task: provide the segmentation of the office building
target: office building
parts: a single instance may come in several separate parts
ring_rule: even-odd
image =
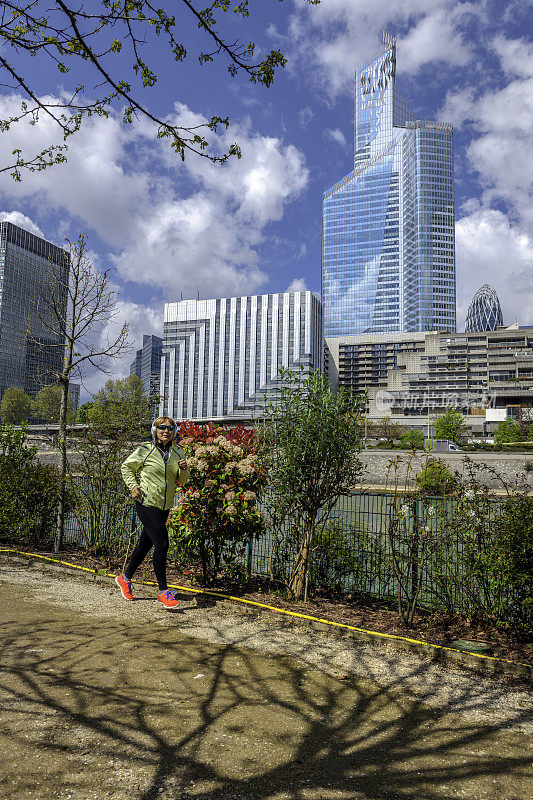
[[[189,300],[165,304],[161,384],[163,398],[160,411],[178,419],[205,420],[248,420],[260,416],[266,401],[276,399],[281,367],[306,374],[322,367],[323,351],[322,311],[320,301],[309,291],[204,300]]]
[[[336,388],[341,386],[354,392],[360,394],[370,387],[386,386],[389,372],[397,367],[405,354],[424,353],[426,333],[406,333],[404,334],[374,334],[327,338],[325,349],[325,370],[329,383]]]
[[[69,383],[69,393],[72,399],[73,407],[74,412],[79,408],[80,400],[80,384],[74,383]]]
[[[394,38],[384,36],[384,50],[366,66],[355,73],[355,152],[354,169],[326,192],[323,199],[322,298],[324,308],[325,337],[456,329],[454,214],[453,127],[448,124],[417,119],[396,85],[396,47]]]
[[[136,355],[135,359],[130,366],[130,375],[135,374],[143,383],[145,391],[149,396],[154,397],[159,396],[161,359],[163,342],[162,338],[154,335],[143,335],[143,347],[136,351]]]
[[[492,331],[503,325],[503,316],[498,297],[494,288],[488,284],[484,284],[475,294],[471,302],[467,312],[465,324],[465,332],[471,332]]]
[[[424,428],[429,416],[433,420],[448,408],[453,408],[468,416],[470,425],[480,431],[486,424],[510,417],[533,421],[533,326],[512,325],[495,330],[466,333],[430,332],[415,334],[357,336],[328,340],[327,362],[330,381],[336,386],[344,386],[358,392],[368,391],[368,416],[376,420],[390,415],[403,424]]]
[[[56,302],[61,313],[66,313],[69,260],[68,252],[9,222],[0,222],[0,395],[7,387],[18,387],[33,396],[44,386],[55,383],[63,364],[64,344],[59,336],[54,336],[47,326],[53,319],[50,307],[42,300],[49,294],[50,281],[53,276],[57,292]]]

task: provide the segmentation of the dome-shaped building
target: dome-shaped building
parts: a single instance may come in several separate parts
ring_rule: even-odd
[[[479,332],[495,330],[499,326],[503,326],[503,315],[498,297],[494,288],[488,284],[484,284],[475,294],[471,302],[467,312],[465,324],[465,332]]]

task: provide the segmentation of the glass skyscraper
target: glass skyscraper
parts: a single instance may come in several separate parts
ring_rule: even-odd
[[[453,128],[450,124],[417,120],[396,86],[396,47],[394,39],[385,35],[383,52],[355,75],[355,169],[324,194],[323,209],[322,299],[324,310],[324,333],[326,337],[372,333],[412,332],[442,329],[456,331],[455,283],[453,136]]]
[[[477,332],[492,331],[496,330],[499,326],[503,326],[503,315],[498,297],[494,288],[488,284],[484,284],[475,294],[468,309],[465,322],[465,332]]]
[[[144,334],[143,337],[143,343],[142,348],[136,351],[136,357],[130,366],[130,375],[133,374],[137,375],[144,385],[145,392],[150,396],[155,396],[159,395],[160,373],[163,339],[157,336]]]
[[[7,387],[17,387],[34,396],[43,386],[55,383],[63,364],[65,340],[49,331],[54,322],[50,306],[42,301],[49,293],[51,275],[57,279],[55,301],[60,314],[66,315],[68,281],[70,264],[69,252],[7,221],[0,223],[0,396]]]

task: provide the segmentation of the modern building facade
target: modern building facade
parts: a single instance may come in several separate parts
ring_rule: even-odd
[[[465,332],[473,332],[492,331],[503,325],[503,316],[498,297],[494,288],[488,284],[484,284],[475,294],[471,302],[467,312],[465,324]]]
[[[130,375],[135,374],[143,383],[145,391],[149,396],[154,397],[159,396],[160,388],[160,376],[162,349],[163,342],[162,338],[154,335],[143,335],[143,347],[136,351],[136,355],[135,359],[130,366]]]
[[[57,293],[56,302],[61,313],[66,313],[69,260],[68,252],[10,222],[0,222],[0,395],[7,387],[18,387],[33,396],[44,386],[55,383],[62,366],[64,354],[64,343],[59,336],[54,336],[46,325],[52,321],[51,308],[42,300],[48,296],[52,276]]]
[[[266,401],[275,397],[280,384],[280,368],[308,373],[322,368],[323,350],[322,308],[319,299],[309,291],[204,300],[189,300],[165,304],[163,343],[161,365],[161,412],[180,420],[240,419],[247,420],[260,416]]]
[[[323,204],[322,299],[324,307],[325,337],[434,330],[456,330],[454,208],[453,127],[446,123],[418,120],[396,86],[396,47],[394,39],[384,35],[384,49],[373,61],[355,73],[355,151],[354,170],[324,193]]]
[[[328,340],[328,373],[332,383],[358,391],[368,391],[368,414],[370,418],[379,419],[389,415],[406,424],[423,427],[427,424],[428,416],[434,417],[453,407],[468,416],[472,425],[481,428],[487,420],[510,416],[533,420],[533,327],[512,326],[491,331],[464,333],[429,332],[421,334],[375,335],[348,337]],[[501,417],[487,415],[487,410],[505,412]]]
[[[386,386],[390,371],[396,369],[402,361],[403,356],[424,353],[426,333],[406,333],[404,334],[373,334],[327,338],[325,349],[325,370],[330,384],[336,388],[342,387],[359,394],[363,393],[370,387]]]

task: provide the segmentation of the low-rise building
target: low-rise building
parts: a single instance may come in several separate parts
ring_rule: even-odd
[[[469,417],[469,422],[474,429],[480,428],[502,416],[529,419],[533,405],[533,326],[520,326],[516,324],[491,331],[465,333],[433,332],[418,334],[343,337],[326,341],[328,375],[333,384],[368,393],[368,414],[371,419],[391,416],[413,426],[427,424],[428,417],[441,414],[448,408],[456,408]],[[487,414],[487,409],[501,409],[499,414]]]

